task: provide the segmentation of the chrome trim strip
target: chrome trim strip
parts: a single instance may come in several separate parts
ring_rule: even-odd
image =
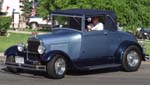
[[[19,68],[23,69],[30,70],[42,71],[46,71],[46,66],[44,65],[34,65],[24,64],[20,64],[8,62],[6,62],[5,65],[9,67],[15,68]]]

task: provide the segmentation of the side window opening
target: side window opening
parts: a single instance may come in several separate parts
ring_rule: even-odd
[[[70,17],[70,28],[75,28],[73,29],[81,30],[81,18]]]
[[[112,31],[116,31],[117,30],[117,26],[116,25],[113,21],[109,15],[107,15],[105,19],[104,29],[107,30]]]
[[[81,31],[82,30],[81,27],[82,27],[81,18],[80,17],[76,17],[64,16],[54,16],[53,18],[53,22],[54,21],[57,23],[53,23],[53,27],[56,28],[66,28],[73,29]]]
[[[104,30],[105,18],[105,16],[103,15],[99,16],[89,17],[86,17],[85,24],[85,29],[90,32],[93,31],[99,31]]]

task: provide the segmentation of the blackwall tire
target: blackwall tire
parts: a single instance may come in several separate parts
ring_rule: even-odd
[[[18,73],[23,71],[23,69],[15,68],[7,66],[7,70],[10,72],[14,73]],[[14,63],[15,61],[15,59],[13,55],[9,55],[11,56],[7,56],[6,61],[6,62],[10,62]]]
[[[52,60],[47,63],[47,71],[48,75],[50,78],[59,79],[64,78],[66,71],[66,69],[67,65],[66,67],[66,62],[65,58],[59,55],[55,55],[57,56],[54,56]]]
[[[142,58],[141,52],[137,46],[129,46],[125,51],[122,58],[122,67],[124,71],[129,72],[137,71],[139,68],[141,64]]]

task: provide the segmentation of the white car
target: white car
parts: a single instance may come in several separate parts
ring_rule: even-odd
[[[46,28],[50,28],[51,24],[52,24],[50,19],[49,18],[45,18],[35,17],[31,17],[33,18],[29,18],[27,22],[27,26],[28,24],[33,30],[38,28],[39,27]]]

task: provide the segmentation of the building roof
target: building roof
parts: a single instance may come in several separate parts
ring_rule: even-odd
[[[52,14],[58,14],[71,15],[84,16],[82,15],[89,16],[96,16],[104,14],[105,15],[109,15],[113,18],[115,19],[116,17],[116,15],[114,11],[108,10],[102,10],[88,9],[68,9],[66,10],[57,10],[52,12]]]

